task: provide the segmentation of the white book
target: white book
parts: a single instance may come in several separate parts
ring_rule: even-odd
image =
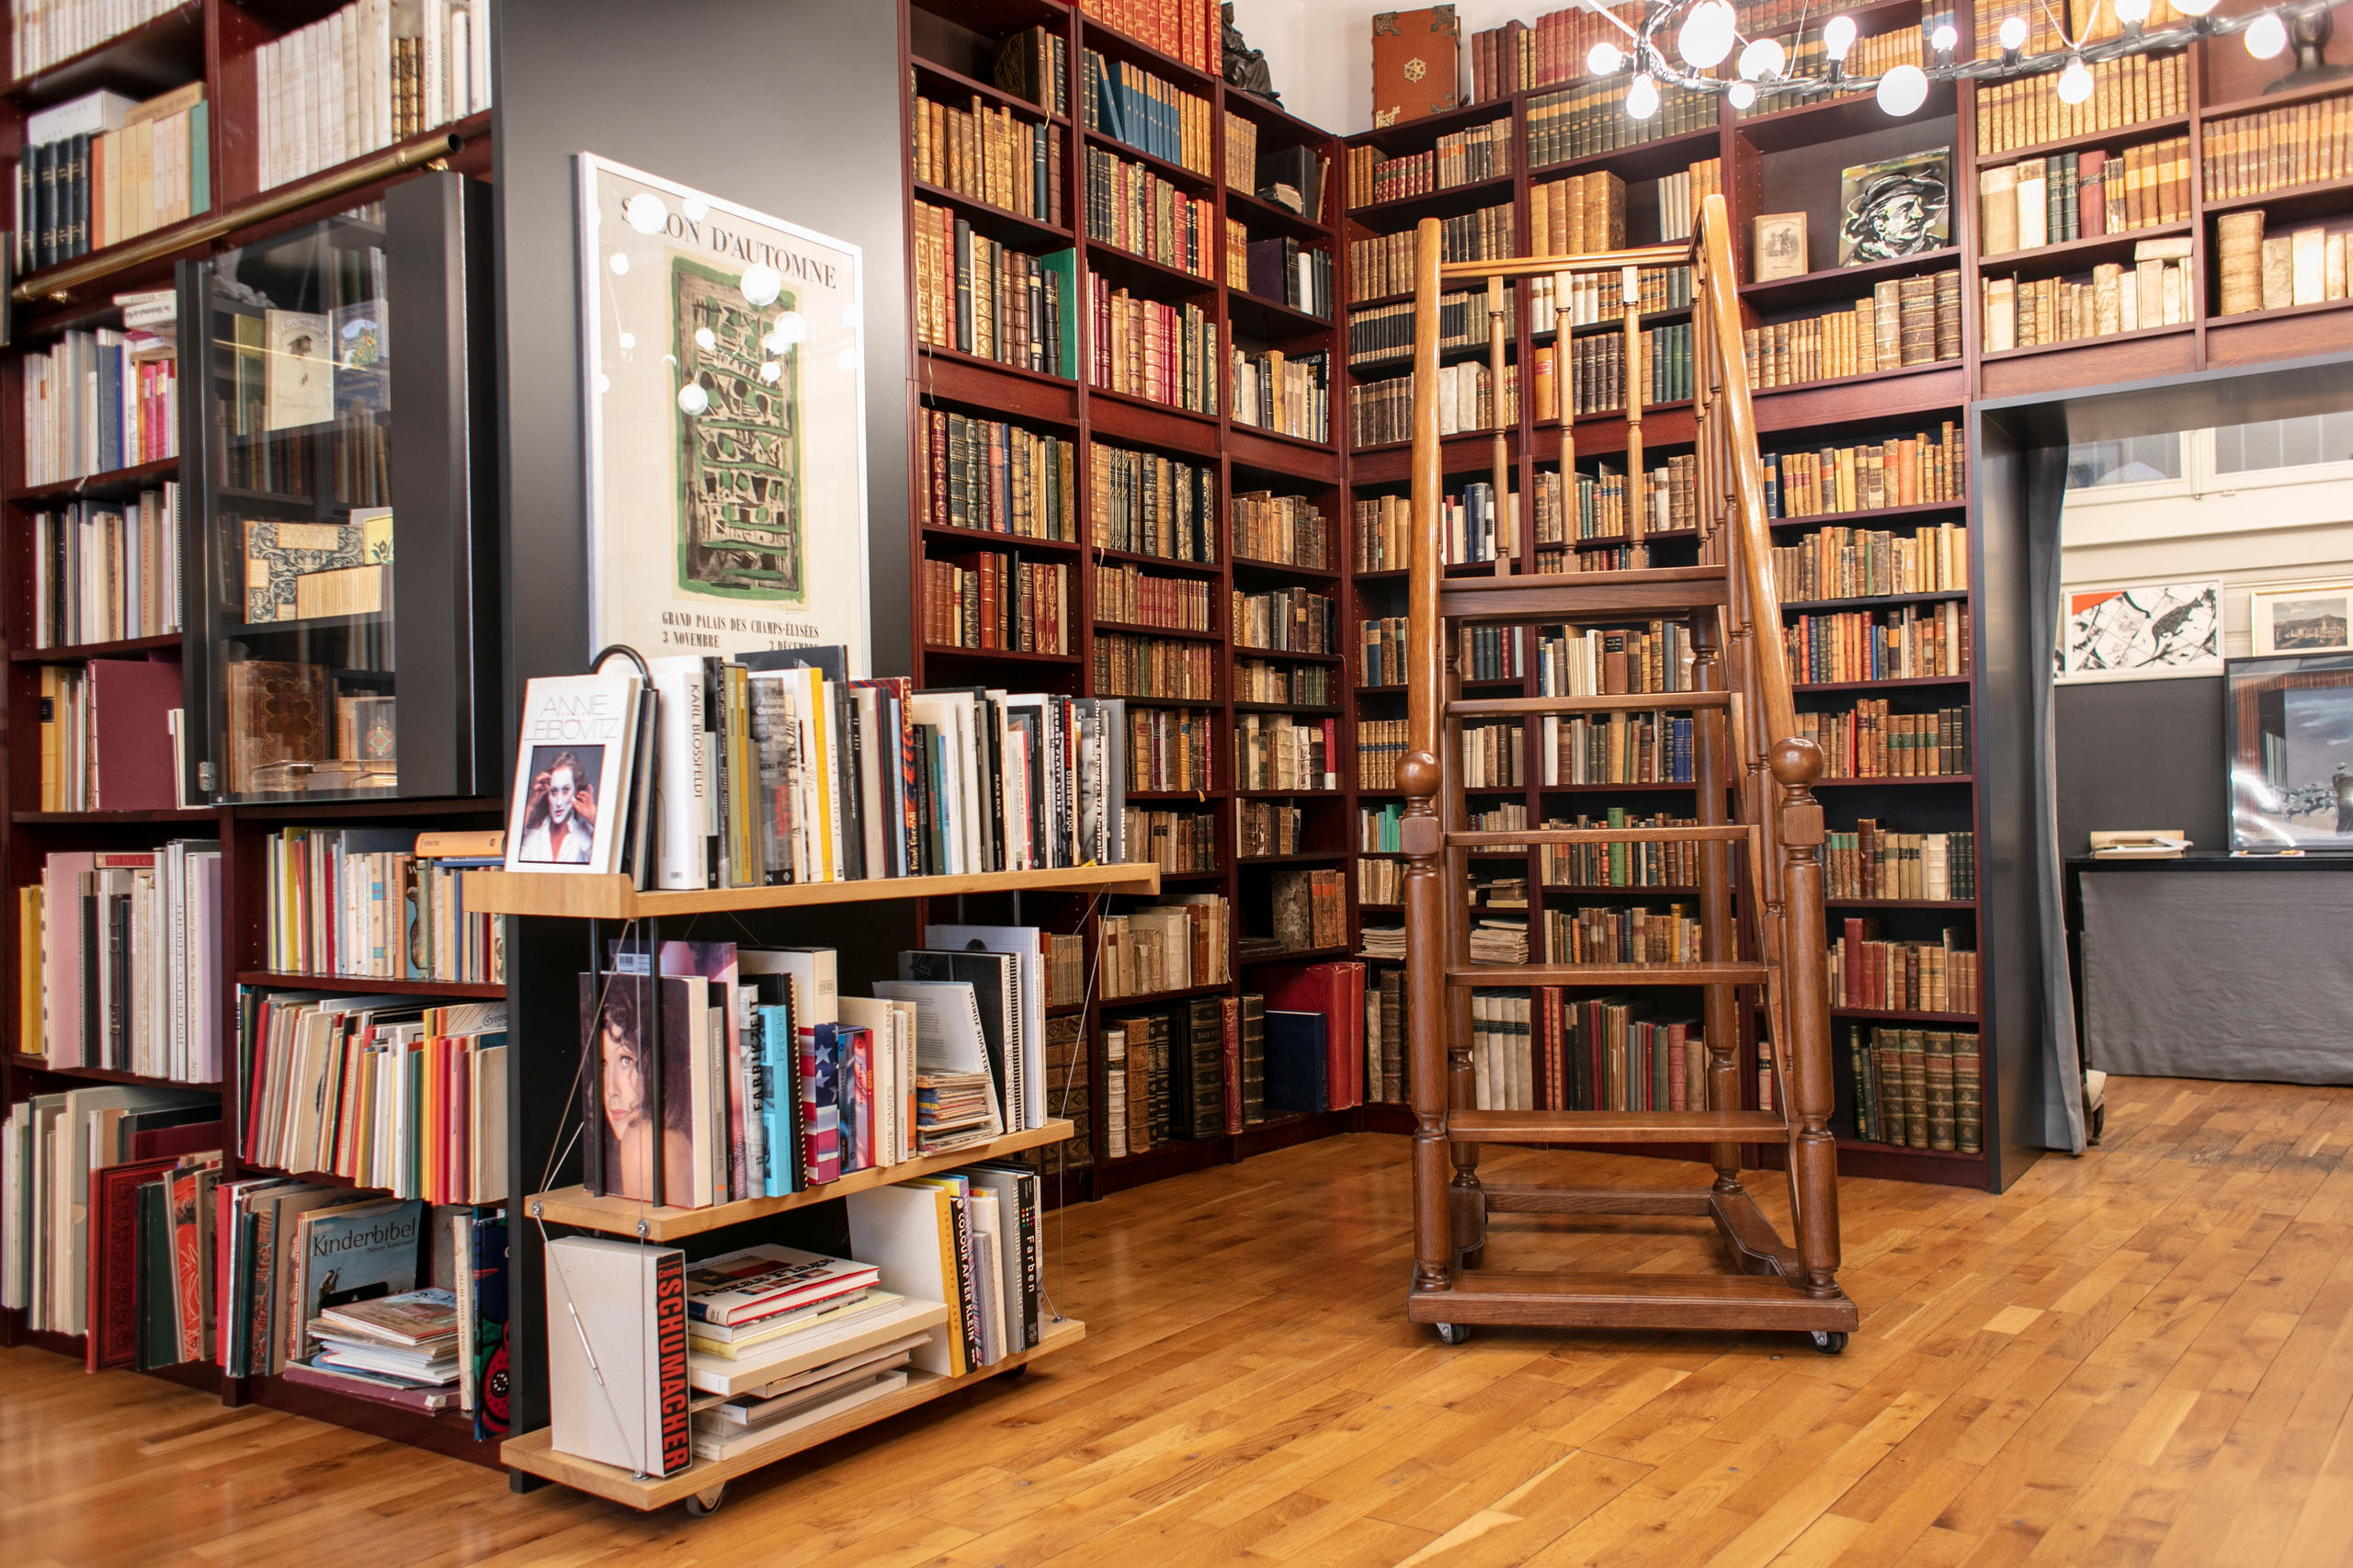
[[[783,974],[790,978],[792,988],[793,1024],[796,1030],[842,1021],[835,950],[829,948],[795,948],[764,949],[738,948],[737,961],[739,974]]]
[[[367,20],[369,94],[369,124],[371,149],[390,146],[393,141],[392,74],[392,39],[391,0],[364,0]]]
[[[865,1404],[904,1391],[909,1381],[909,1373],[903,1369],[880,1374],[872,1382],[857,1387],[795,1415],[757,1427],[739,1428],[740,1436],[723,1437],[698,1430],[692,1437],[692,1451],[698,1459],[717,1461],[779,1441],[788,1436]]]
[[[540,872],[617,873],[630,802],[641,680],[633,673],[534,678],[527,686],[506,842],[506,869]]]
[[[472,57],[470,78],[472,95],[471,109],[478,112],[492,108],[491,34],[493,6],[479,0],[474,0],[472,8],[472,25],[469,36]]]
[[[667,890],[699,890],[710,885],[710,756],[705,728],[703,662],[699,656],[687,655],[650,660],[654,688],[659,699],[658,731],[659,761],[655,818],[657,838],[656,887]]]
[[[935,924],[925,928],[925,946],[936,949],[970,949],[1013,955],[1017,959],[1018,1005],[1013,1015],[1017,1035],[1007,1042],[1008,1072],[1017,1062],[1020,1082],[1014,1085],[1023,1109],[1022,1130],[1043,1126],[1046,1092],[1044,1071],[1046,943],[1041,930],[1036,927]]]
[[[633,1473],[662,1476],[685,1469],[691,1460],[683,1251],[607,1237],[564,1236],[545,1244],[551,1444],[556,1450],[597,1460]]]
[[[978,1189],[970,1192],[966,1199],[972,1240],[972,1262],[981,1327],[982,1364],[988,1367],[1003,1359],[1006,1352],[1006,1319],[1004,1279],[1000,1260],[1000,1207],[995,1193]]]
[[[912,1351],[912,1365],[937,1375],[961,1375],[966,1371],[950,1193],[945,1188],[922,1183],[902,1183],[849,1194],[845,1200],[853,1257],[878,1267],[882,1288],[913,1301],[943,1303],[947,1309],[940,1323],[930,1328],[924,1345]]]
[[[948,1320],[949,1309],[939,1301],[902,1298],[878,1311],[860,1313],[846,1322],[824,1324],[780,1337],[731,1360],[689,1350],[689,1380],[695,1392],[732,1396],[788,1391],[796,1379],[816,1377],[843,1360],[888,1348],[892,1353],[915,1349]]]
[[[420,0],[419,90],[422,123],[420,128],[428,130],[447,121],[445,21],[449,0]]]

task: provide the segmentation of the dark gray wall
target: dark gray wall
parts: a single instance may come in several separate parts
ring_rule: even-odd
[[[574,154],[588,151],[859,245],[864,262],[869,525],[876,672],[904,674],[908,666],[908,336],[897,5],[888,0],[696,0],[681,6],[634,0],[503,0],[498,17],[494,141],[501,246],[499,275],[506,416],[502,469],[507,535],[509,713],[530,676],[578,672],[588,656]]]
[[[2181,828],[2200,850],[2229,847],[2224,791],[2223,681],[2215,677],[2058,686],[2055,689],[2055,730],[2058,745],[2059,848],[2066,857],[2085,854],[2090,830]]]

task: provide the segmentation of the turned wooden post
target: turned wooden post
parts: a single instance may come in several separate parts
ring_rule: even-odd
[[[1793,1132],[1790,1146],[1790,1176],[1796,1245],[1806,1290],[1818,1297],[1836,1294],[1835,1277],[1840,1259],[1836,1199],[1836,1145],[1828,1123],[1836,1105],[1830,1051],[1821,845],[1824,838],[1823,812],[1810,788],[1824,767],[1821,752],[1810,740],[1786,736],[1771,743],[1772,775],[1784,791],[1779,812],[1779,835],[1783,847],[1784,943],[1783,984],[1789,1029],[1781,1057],[1789,1069],[1781,1084]]]

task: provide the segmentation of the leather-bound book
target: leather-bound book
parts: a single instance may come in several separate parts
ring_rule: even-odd
[[[230,790],[242,794],[257,790],[256,778],[262,768],[278,762],[320,760],[329,756],[329,710],[324,666],[294,662],[247,660],[229,664],[226,675],[226,745]]]
[[[1377,13],[1372,18],[1373,126],[1380,128],[1448,111],[1461,105],[1460,25],[1455,6],[1446,5],[1415,10]]]

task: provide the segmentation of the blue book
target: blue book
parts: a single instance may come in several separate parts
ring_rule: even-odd
[[[1327,1041],[1328,1020],[1323,1013],[1267,1009],[1265,1014],[1265,1102],[1268,1113],[1305,1113],[1327,1110],[1331,1108]]]
[[[788,1004],[769,1004],[755,1007],[755,1023],[758,1033],[760,1103],[758,1108],[767,1148],[764,1196],[779,1198],[800,1190],[795,1109],[799,1101],[791,1012]]]
[[[304,1326],[326,1309],[349,1302],[401,1294],[417,1289],[424,1252],[426,1207],[421,1200],[364,1200],[310,1211],[300,1218],[298,1293],[293,1306]],[[307,1358],[313,1345],[306,1327],[301,1335],[302,1358]]]

